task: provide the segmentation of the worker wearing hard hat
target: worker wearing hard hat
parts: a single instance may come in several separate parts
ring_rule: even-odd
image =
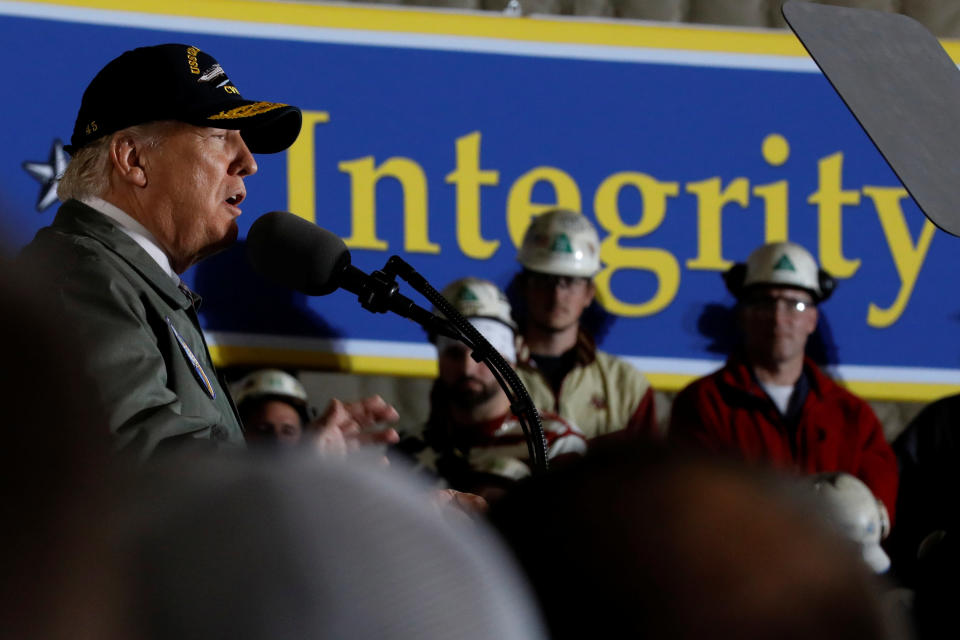
[[[600,269],[598,235],[592,224],[581,214],[564,210],[552,210],[536,217],[527,230],[517,257],[524,269],[514,282],[523,311],[518,313],[522,337],[517,360],[518,373],[539,409],[552,411],[577,424],[588,438],[614,433],[649,436],[657,433],[653,390],[646,377],[625,361],[597,349],[593,336],[586,331],[582,321],[585,311],[596,303],[593,278]]]
[[[248,374],[234,386],[234,396],[243,425],[247,442],[251,444],[264,444],[295,445],[300,443],[304,429],[310,419],[307,393],[300,381],[292,375],[276,369],[261,369]]]
[[[437,348],[439,376],[432,389],[430,415],[421,438],[404,438],[398,448],[414,457],[420,465],[436,473],[453,489],[475,493],[489,499],[496,498],[517,480],[530,475],[527,444],[520,422],[511,410],[510,402],[486,364],[473,361],[470,349],[458,341],[444,336],[430,336]],[[486,280],[470,277],[457,280],[446,287],[441,293],[490,343],[511,364],[515,362],[516,326],[511,316],[511,307],[505,296],[495,284]],[[586,452],[586,438],[574,424],[549,413],[542,413],[548,460],[555,460],[567,454],[579,455]]]
[[[779,242],[767,244],[752,252],[745,264],[737,264],[725,274],[726,285],[737,299],[737,316],[743,344],[719,371],[693,382],[678,395],[673,404],[669,433],[669,440],[731,453],[747,461],[765,463],[802,473],[844,471],[862,480],[893,515],[897,491],[898,473],[896,459],[884,436],[880,422],[868,404],[827,377],[805,353],[805,348],[818,323],[818,305],[831,296],[836,281],[819,268],[809,252],[795,243]]]

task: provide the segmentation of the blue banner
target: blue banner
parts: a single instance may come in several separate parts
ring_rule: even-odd
[[[927,222],[820,72],[788,33],[721,30],[237,1],[208,6],[174,2],[91,2],[85,6],[0,1],[0,50],[8,62],[4,94],[5,143],[0,149],[0,243],[12,253],[54,216],[53,178],[66,160],[58,141],[68,142],[83,89],[100,67],[125,49],[165,42],[189,42],[215,56],[246,97],[292,103],[304,109],[305,127],[297,143],[284,154],[258,157],[259,172],[248,180],[240,236],[260,213],[288,209],[342,236],[351,249],[354,264],[365,270],[380,268],[391,254],[401,255],[438,288],[463,275],[485,276],[505,287],[517,271],[516,248],[531,217],[554,205],[580,210],[597,225],[602,241],[598,296],[614,320],[600,346],[630,359],[660,387],[673,389],[719,365],[729,345],[731,299],[719,274],[765,241],[789,239],[806,246],[839,281],[836,295],[821,307],[821,336],[836,372],[855,390],[875,398],[926,399],[960,389],[960,299],[953,292],[952,275],[960,270],[959,244]],[[429,376],[435,369],[434,354],[419,327],[399,318],[371,315],[344,291],[313,300],[269,286],[251,274],[240,245],[191,269],[184,278],[205,297],[201,317],[220,364],[259,362]]]

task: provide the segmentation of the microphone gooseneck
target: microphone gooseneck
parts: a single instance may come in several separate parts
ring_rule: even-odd
[[[263,215],[253,223],[247,237],[247,257],[254,270],[273,283],[313,296],[327,295],[339,288],[355,293],[364,308],[375,313],[392,312],[415,321],[431,333],[450,337],[466,344],[474,353],[474,359],[486,363],[511,402],[511,408],[520,421],[526,438],[532,466],[538,472],[547,469],[546,443],[539,415],[525,388],[513,369],[479,332],[420,275],[412,267],[397,256],[392,256],[382,270],[367,274],[352,265],[349,251],[342,240],[334,234],[291,213],[275,211]],[[414,287],[448,317],[440,318],[399,293],[395,279],[398,275]]]

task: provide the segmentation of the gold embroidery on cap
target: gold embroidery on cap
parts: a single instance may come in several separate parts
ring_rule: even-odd
[[[197,58],[197,54],[201,51],[195,47],[190,47],[186,50],[187,54],[187,60],[190,71],[193,74],[199,75],[200,71]]]
[[[239,107],[210,116],[208,119],[212,120],[227,119],[234,119],[250,117],[257,115],[279,108],[289,106],[285,104],[266,102],[257,102],[249,105]]]

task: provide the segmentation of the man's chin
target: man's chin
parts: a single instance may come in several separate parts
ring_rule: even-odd
[[[577,321],[570,322],[569,320],[562,320],[549,318],[542,322],[537,322],[533,323],[539,329],[545,333],[561,333],[568,330],[572,326],[576,325]]]
[[[229,225],[226,231],[223,235],[220,242],[217,243],[218,251],[225,249],[237,241],[239,234],[239,228],[235,219],[230,221]]]
[[[221,252],[225,250],[237,242],[239,231],[236,221],[231,221],[229,226],[219,239],[211,243],[205,247],[197,261],[201,260]]]
[[[755,362],[761,362],[771,366],[776,365],[781,365],[795,360],[798,356],[802,358],[804,352],[800,351],[799,353],[793,349],[785,349],[773,348],[760,351],[754,351],[751,359]]]
[[[499,385],[495,388],[473,387],[462,387],[458,386],[451,390],[451,397],[454,403],[465,408],[472,408],[480,405],[486,402],[496,395],[499,390]]]

